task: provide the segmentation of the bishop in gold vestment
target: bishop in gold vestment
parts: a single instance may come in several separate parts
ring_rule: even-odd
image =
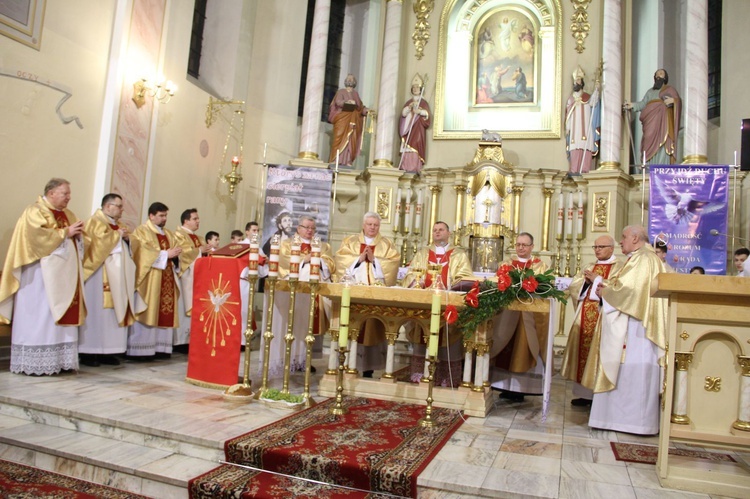
[[[465,279],[474,278],[469,259],[464,249],[450,244],[451,235],[447,223],[438,221],[432,228],[433,244],[419,249],[409,265],[409,269],[402,283],[404,287],[418,287],[431,288],[434,276],[429,271],[430,266],[440,266],[440,275],[444,288],[449,289],[455,284]],[[461,382],[462,346],[462,333],[458,328],[444,325],[441,331],[438,353],[438,362],[435,374],[435,383],[439,386],[459,386]],[[424,374],[426,348],[424,335],[420,328],[410,323],[407,328],[407,336],[413,347],[413,354],[411,362],[411,381],[420,381]],[[419,282],[424,275],[424,283]]]
[[[592,343],[590,356],[584,372],[584,379],[594,378],[594,394],[589,422],[592,427],[645,435],[656,434],[659,430],[661,377],[659,359],[663,356],[666,343],[668,309],[667,298],[651,298],[651,290],[659,273],[664,272],[663,264],[649,244],[646,229],[641,226],[628,226],[623,231],[620,243],[623,252],[629,258],[620,270],[610,278],[610,284],[601,290],[603,306]]]
[[[380,216],[372,211],[364,214],[363,225],[363,232],[345,238],[336,254],[336,274],[339,281],[348,270],[358,283],[369,285],[380,285],[391,286],[396,285],[399,262],[399,253],[392,241],[380,235]],[[371,319],[360,327],[359,342],[365,347],[358,349],[357,367],[366,375],[377,369],[383,369],[385,365],[385,327],[379,320]],[[350,324],[350,335],[354,335],[353,324]]]
[[[79,326],[84,322],[87,313],[83,293],[83,268],[81,262],[83,255],[83,223],[66,207],[70,199],[70,186],[68,180],[52,178],[45,187],[45,195],[24,210],[14,229],[0,282],[0,322],[8,324],[12,321],[11,358],[10,371],[16,373],[47,375],[78,368],[78,354],[77,347]]]
[[[505,310],[494,320],[493,341],[489,358],[495,358],[491,374],[492,386],[505,392],[513,392],[520,394],[509,397],[513,399],[521,399],[524,394],[541,394],[543,390],[543,377],[548,333],[547,329],[549,314]],[[547,264],[532,256],[533,238],[529,233],[520,233],[516,240],[515,249],[517,254],[516,258],[504,261],[501,265],[505,264],[518,268],[531,268],[536,273],[544,273],[547,269]]]
[[[181,225],[174,233],[176,244],[183,250],[179,257],[179,274],[180,294],[181,298],[178,303],[180,319],[180,325],[174,329],[173,345],[188,345],[190,340],[190,331],[193,296],[193,280],[195,261],[210,250],[204,239],[197,234],[200,224],[200,220],[197,210],[193,208],[184,211],[181,216]]]
[[[163,203],[152,203],[149,209],[149,220],[137,228],[130,237],[133,256],[136,266],[136,306],[140,310],[144,304],[146,309],[136,315],[136,322],[133,326],[128,342],[127,355],[137,357],[150,357],[156,354],[167,356],[172,353],[173,329],[179,325],[177,301],[179,297],[176,272],[173,259],[182,252],[171,232],[165,228],[168,209]]]
[[[575,276],[569,287],[570,297],[576,312],[573,323],[568,336],[568,340],[562,362],[561,375],[574,382],[572,404],[578,406],[589,406],[594,393],[589,387],[593,387],[594,379],[584,379],[584,370],[588,360],[592,341],[599,316],[601,298],[595,293],[600,285],[608,285],[610,277],[616,274],[623,264],[613,256],[615,241],[608,235],[598,237],[594,243],[594,251],[598,261],[589,265]]]
[[[89,313],[85,324],[81,326],[79,336],[79,351],[82,363],[89,365],[96,365],[100,363],[120,364],[111,354],[126,353],[129,327],[134,321],[135,264],[132,259],[128,242],[129,235],[127,229],[118,225],[123,208],[123,200],[118,194],[106,194],[102,201],[102,205],[85,224],[85,236],[86,248],[83,262],[85,278],[84,290],[89,308]]]

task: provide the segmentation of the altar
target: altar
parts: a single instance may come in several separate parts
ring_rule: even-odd
[[[400,381],[394,375],[395,346],[401,326],[410,321],[417,322],[423,331],[429,331],[432,300],[435,290],[412,289],[395,287],[353,285],[349,288],[351,301],[349,325],[350,335],[350,351],[343,383],[344,395],[369,397],[378,399],[422,404],[426,403],[428,388],[427,382],[416,383]],[[470,336],[463,339],[464,363],[461,386],[457,388],[434,386],[432,395],[434,405],[463,411],[467,416],[486,417],[492,406],[492,394],[489,381],[490,363],[489,353],[492,340],[492,321],[486,321]],[[369,319],[379,320],[385,326],[387,342],[387,352],[385,372],[380,379],[362,378],[356,370],[357,337],[361,323]],[[328,368],[319,383],[318,390],[319,396],[336,397],[337,382],[339,311],[344,285],[337,283],[320,283],[317,290],[320,295],[330,298],[333,302],[330,332],[332,337]],[[549,313],[547,358],[552,359],[552,345],[558,319],[558,304],[555,300],[537,299],[530,303],[514,302],[508,309],[528,312]],[[441,291],[441,313],[449,305],[464,307],[464,292]],[[553,365],[549,361],[545,367],[544,409],[547,407]],[[297,293],[310,293],[310,284],[301,282],[296,285]],[[288,289],[289,283],[285,281],[278,281],[276,290]],[[440,328],[446,327],[443,320]]]

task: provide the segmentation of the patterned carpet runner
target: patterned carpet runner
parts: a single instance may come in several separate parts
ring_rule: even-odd
[[[647,464],[656,464],[658,455],[658,447],[649,445],[611,442],[610,441],[616,460],[623,461]],[[726,454],[684,449],[679,449],[669,448],[669,455],[697,458],[715,461],[735,462],[734,458],[730,455]]]
[[[281,473],[373,492],[365,493],[309,483],[227,465],[223,465],[190,481],[189,492],[191,498],[244,497],[281,497],[342,499],[363,497],[376,498],[379,492],[406,497],[416,497],[416,478],[463,422],[457,411],[433,407],[432,417],[436,425],[430,428],[422,428],[417,423],[425,414],[425,406],[353,397],[345,397],[344,404],[350,412],[342,416],[329,415],[329,409],[336,401],[330,399],[316,406],[226,442],[226,461]]]
[[[58,498],[63,499],[149,499],[144,496],[69,477],[59,474],[4,460],[0,460],[0,497],[18,499]]]

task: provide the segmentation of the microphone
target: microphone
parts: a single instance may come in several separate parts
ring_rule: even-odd
[[[720,233],[717,229],[712,229],[708,232],[713,236],[717,236],[722,235],[720,236],[725,236],[732,239],[736,239],[745,243],[749,241],[746,239],[729,235],[724,233]]]

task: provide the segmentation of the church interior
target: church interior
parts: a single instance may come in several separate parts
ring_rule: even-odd
[[[677,165],[728,165],[726,276],[733,275],[732,254],[750,238],[750,135],[743,142],[743,119],[750,131],[750,95],[746,89],[750,51],[745,51],[750,1],[734,0],[28,0],[16,6],[0,1],[0,150],[5,191],[0,198],[0,257],[4,262],[17,219],[53,176],[69,180],[72,193],[69,208],[81,219],[89,218],[109,191],[123,196],[123,222],[133,229],[145,221],[149,205],[157,200],[169,206],[167,228],[178,228],[183,209],[198,208],[201,235],[216,230],[224,247],[233,231],[257,220],[265,238],[278,229],[266,212],[269,165],[288,165],[334,172],[325,235],[334,251],[346,236],[359,232],[366,212],[381,216],[380,233],[394,241],[405,267],[419,248],[431,242],[435,221],[449,225],[453,243],[469,250],[473,272],[494,273],[499,262],[512,254],[515,237],[522,231],[534,235],[534,254],[562,277],[571,277],[595,257],[592,243],[605,234],[618,241],[624,226],[648,223],[649,164],[658,164],[640,148],[645,135],[634,105],[652,87],[655,70],[663,69],[682,100],[671,158]],[[224,458],[224,441],[289,416],[289,410],[225,400],[219,391],[186,383],[186,354],[148,364],[128,363],[51,376],[28,376],[9,373],[11,329],[0,326],[0,458],[152,497],[188,497],[188,481],[216,467]],[[571,383],[555,375],[547,402],[533,396],[513,405],[485,387],[480,410],[467,418],[417,478],[417,495],[426,498],[481,497],[747,497],[750,492],[750,434],[747,427],[713,439],[705,431],[672,444],[679,450],[709,447],[730,458],[715,465],[730,486],[668,473],[667,465],[618,460],[611,444],[671,445],[667,436],[641,436],[589,428],[587,408],[571,407]],[[347,161],[333,145],[337,134],[327,108],[349,74],[357,78],[356,90],[364,105],[357,153]],[[745,288],[732,288],[737,293],[690,327],[706,329],[723,314],[741,318],[727,328],[745,344],[719,338],[716,346],[695,347],[694,367],[709,376],[698,355],[750,358],[747,311],[729,312]],[[578,77],[586,93],[600,96],[599,127],[588,116],[583,125],[597,140],[593,157],[570,155],[566,106]],[[432,120],[424,135],[423,159],[414,172],[402,167],[401,103],[412,100],[415,81]],[[693,419],[708,428],[750,413],[750,362],[722,370],[728,415],[715,408]],[[568,302],[555,318],[552,349],[557,371],[576,309]],[[314,358],[313,397],[336,397],[335,377],[320,381],[329,364],[327,339],[321,357]],[[395,370],[409,363],[404,345],[397,345]],[[290,383],[294,394],[304,390],[303,374],[293,373]],[[446,388],[442,406],[463,407]],[[258,353],[254,342],[250,359],[256,377]]]

